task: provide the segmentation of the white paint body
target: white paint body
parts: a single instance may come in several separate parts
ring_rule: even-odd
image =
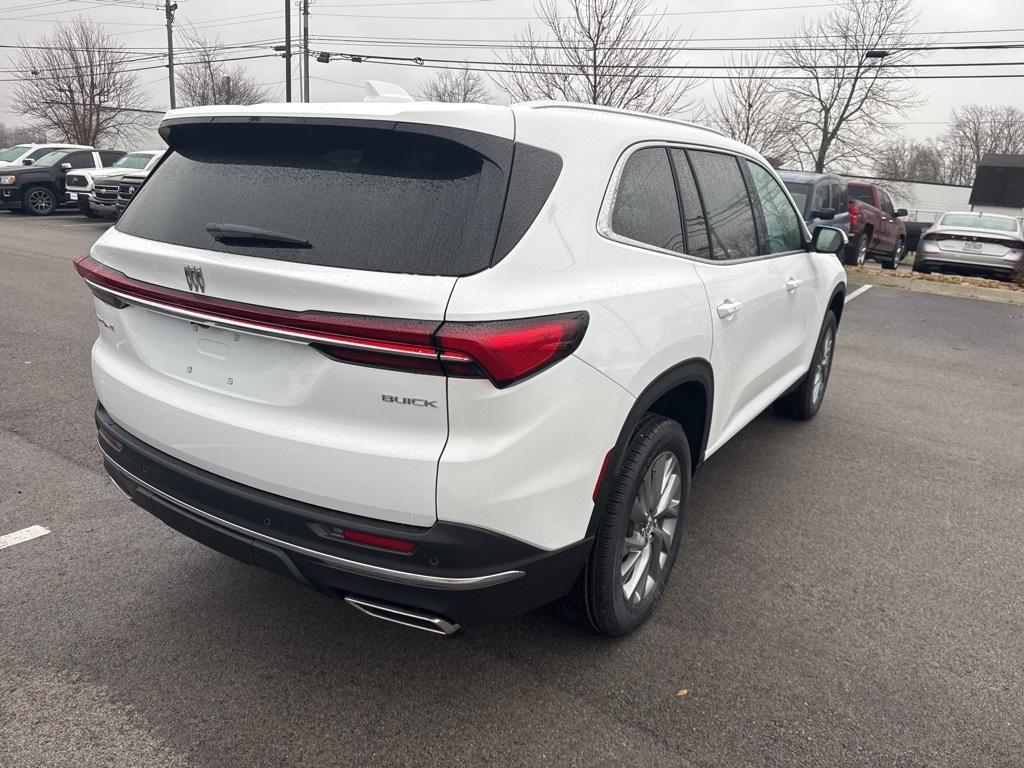
[[[494,134],[555,152],[563,158],[562,174],[535,221],[511,252],[493,267],[465,278],[399,275],[288,263],[158,243],[111,230],[94,245],[92,258],[137,279],[187,291],[183,265],[202,266],[209,293],[225,299],[290,310],[315,310],[404,318],[463,321],[525,317],[584,310],[591,318],[583,342],[575,354],[526,380],[500,390],[486,380],[450,378],[349,365],[325,357],[303,344],[197,326],[135,306],[118,310],[96,301],[101,328],[92,356],[98,398],[116,422],[152,446],[204,470],[286,497],[380,520],[428,527],[438,519],[479,526],[552,551],[583,539],[593,511],[592,495],[604,457],[614,444],[635,400],[656,377],[686,359],[710,361],[716,387],[707,452],[709,456],[807,371],[829,299],[846,277],[836,257],[806,252],[734,262],[711,262],[614,241],[600,234],[602,208],[615,167],[641,142],[712,148],[766,164],[753,150],[708,131],[679,122],[599,109],[542,104],[507,106],[384,103],[220,108],[224,114],[321,115],[445,125]],[[382,393],[435,400],[439,408],[401,408],[382,402]],[[726,298],[743,302],[742,312],[722,320],[714,308]]]

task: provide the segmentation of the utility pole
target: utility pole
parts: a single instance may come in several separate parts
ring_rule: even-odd
[[[174,72],[173,24],[174,20],[174,13],[178,7],[177,3],[172,3],[171,0],[165,0],[165,11],[167,34],[168,58],[169,88],[169,102],[171,110],[176,107]]]
[[[302,4],[303,26],[303,102],[309,102],[310,98],[309,82],[309,10],[310,0],[301,0]]]
[[[291,102],[292,98],[291,45],[291,0],[284,0],[285,14],[285,47],[284,58],[286,62],[286,74],[285,83],[286,101]]]

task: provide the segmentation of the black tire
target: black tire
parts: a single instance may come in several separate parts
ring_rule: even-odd
[[[775,409],[780,415],[799,420],[808,420],[814,417],[820,409],[826,393],[834,356],[837,321],[834,313],[830,309],[826,314],[813,355],[810,369],[792,390],[778,399],[774,404]],[[824,368],[820,369],[824,347],[829,344]],[[817,375],[820,370],[823,377],[819,392],[817,385]]]
[[[30,215],[41,216],[47,216],[53,214],[57,207],[57,200],[56,196],[49,188],[42,186],[34,186],[26,189],[23,193],[23,210]]]
[[[923,274],[930,274],[932,270],[930,268],[921,266],[919,262],[919,257],[915,255],[915,259],[912,265],[911,271]]]
[[[103,218],[99,214],[92,210],[88,201],[79,199],[78,202],[78,208],[80,213],[88,218],[97,219]]]
[[[587,562],[574,587],[563,601],[566,612],[573,620],[599,633],[614,636],[626,635],[642,625],[652,613],[664,589],[679,551],[690,485],[691,465],[689,444],[685,432],[677,422],[655,414],[649,414],[641,420],[630,440],[620,473],[613,477],[606,477],[603,482],[610,485],[606,490],[604,507],[598,510],[599,521],[594,543]],[[640,498],[641,486],[647,479],[655,460],[662,461],[665,453],[672,454],[678,465],[679,490],[678,511],[667,549],[650,558],[666,556],[664,562],[658,566],[658,577],[651,577],[654,585],[634,603],[628,602],[624,592],[625,580],[622,571],[627,553],[626,534],[643,535],[634,527],[634,502]],[[648,527],[648,539],[653,542],[662,540],[657,536],[651,537]],[[641,576],[640,581],[647,583],[647,577]]]
[[[869,255],[868,250],[868,238],[866,233],[861,233],[847,249],[845,255],[845,264],[852,266],[863,266],[866,262]]]
[[[882,262],[883,269],[890,270],[896,270],[905,253],[905,241],[902,237],[898,242],[894,251],[890,258]]]

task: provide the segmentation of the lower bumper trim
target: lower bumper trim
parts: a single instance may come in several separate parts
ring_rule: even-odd
[[[100,449],[108,463],[136,484],[158,498],[187,511],[222,528],[320,562],[334,569],[383,581],[409,586],[446,590],[473,590],[498,585],[518,579],[525,575],[524,571],[512,570],[479,576],[459,577],[443,577],[397,570],[360,562],[322,552],[267,535],[216,516],[162,491],[131,472],[114,459],[101,442]]]

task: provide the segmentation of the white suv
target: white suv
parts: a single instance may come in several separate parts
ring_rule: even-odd
[[[118,221],[75,266],[95,294],[99,336],[92,353],[100,443],[107,472],[132,500],[174,528],[222,552],[293,577],[383,619],[439,632],[516,615],[563,596],[570,612],[600,632],[624,635],[650,616],[679,550],[691,474],[769,404],[796,418],[811,418],[822,403],[845,293],[841,231],[822,227],[812,238],[776,175],[757,153],[714,132],[677,121],[584,105],[544,102],[509,107],[426,103],[299,104],[186,109],[168,113],[160,130],[170,148]]]

